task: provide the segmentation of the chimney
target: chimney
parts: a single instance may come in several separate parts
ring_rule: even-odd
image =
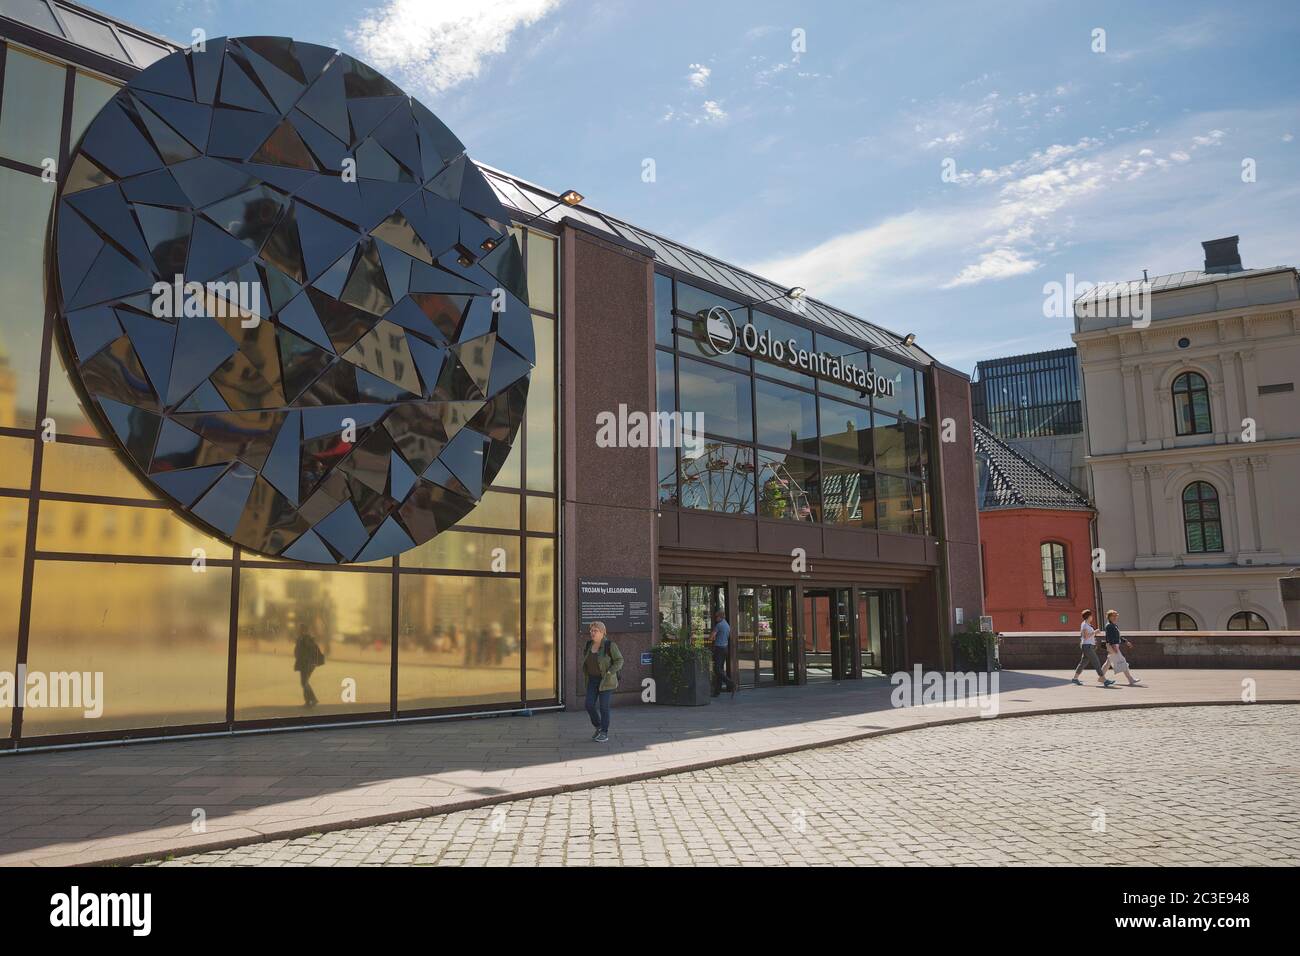
[[[1239,236],[1233,236],[1202,242],[1204,253],[1204,271],[1208,273],[1230,273],[1244,271],[1238,249]]]

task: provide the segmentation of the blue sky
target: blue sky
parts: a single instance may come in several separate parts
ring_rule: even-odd
[[[580,189],[591,205],[783,282],[899,332],[916,331],[919,343],[948,364],[969,371],[979,359],[1069,345],[1070,320],[1043,317],[1044,283],[1118,280],[1201,267],[1201,240],[1239,233],[1246,267],[1300,263],[1300,7],[1294,3],[1092,2],[909,3],[626,0],[361,0],[186,0],[165,9],[154,0],[97,0],[104,11],[178,40],[200,26],[210,35],[278,34],[338,46],[376,66],[433,109],[465,142],[472,156],[548,187]],[[1243,160],[1254,160],[1255,182],[1243,182]],[[1097,28],[1105,30],[1105,52],[1093,52]],[[655,180],[643,182],[645,159],[654,159]]]

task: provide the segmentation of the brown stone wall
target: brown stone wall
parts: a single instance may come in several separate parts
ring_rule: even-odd
[[[626,405],[629,411],[653,412],[655,405],[653,346],[653,267],[651,258],[566,225],[562,232],[563,295],[561,360],[563,424],[561,468],[564,505],[562,601],[564,701],[569,709],[582,709],[585,686],[578,658],[587,636],[578,632],[578,578],[613,576],[656,579],[657,526],[655,505],[656,457],[654,448],[597,448],[596,414]],[[651,647],[653,633],[610,633],[627,660],[615,702],[635,700],[650,669],[639,664],[640,652]],[[651,620],[657,620],[657,609],[652,607]]]
[[[954,608],[962,607],[965,621],[978,620],[983,608],[978,507],[976,499],[977,479],[974,459],[969,377],[937,365],[932,370],[934,410],[931,419],[935,427],[942,514],[939,528],[946,567],[945,593],[940,594],[940,627],[946,637],[960,628],[955,623]],[[953,419],[954,442],[942,442],[945,419]]]

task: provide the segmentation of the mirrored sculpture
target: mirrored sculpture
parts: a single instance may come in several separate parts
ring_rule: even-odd
[[[205,49],[172,53],[137,75],[90,122],[62,177],[52,233],[50,278],[65,357],[89,410],[135,468],[184,514],[219,536],[267,556],[324,564],[381,560],[424,542],[469,513],[502,468],[522,421],[535,350],[521,253],[505,210],[456,137],[429,111],[373,69],[338,51],[281,37],[209,40]]]

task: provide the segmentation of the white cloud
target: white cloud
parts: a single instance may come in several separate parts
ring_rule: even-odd
[[[688,80],[693,87],[700,89],[704,88],[707,84],[712,71],[709,67],[701,64],[690,64],[688,68],[691,72],[688,75]]]
[[[1126,229],[1125,223],[1139,223],[1131,232],[1149,234],[1165,209],[1178,209],[1178,200],[1197,179],[1195,150],[1219,145],[1232,125],[1215,126],[1193,116],[1177,130],[1154,133],[1140,126],[1127,130],[1123,142],[1085,136],[1073,143],[1050,145],[996,168],[959,173],[960,187],[944,186],[938,200],[886,218],[870,226],[831,237],[806,250],[751,265],[757,274],[805,286],[818,298],[865,296],[868,302],[902,293],[972,287],[1034,272],[1071,244],[1110,238]],[[1231,115],[1253,128],[1272,116]]]
[[[514,32],[531,26],[556,9],[564,0],[497,0],[483,4],[467,4],[451,0],[390,0],[361,19],[348,33],[361,58],[381,70],[394,72],[435,94],[479,76],[487,60],[506,51]]]
[[[703,116],[706,121],[715,122],[725,120],[727,116],[726,112],[717,101],[711,100],[706,100],[702,105]]]
[[[1032,271],[1041,264],[1037,261],[1024,259],[1018,251],[1011,249],[998,249],[980,257],[977,262],[967,265],[953,278],[940,287],[946,289],[975,284],[988,280],[1002,279]]]

